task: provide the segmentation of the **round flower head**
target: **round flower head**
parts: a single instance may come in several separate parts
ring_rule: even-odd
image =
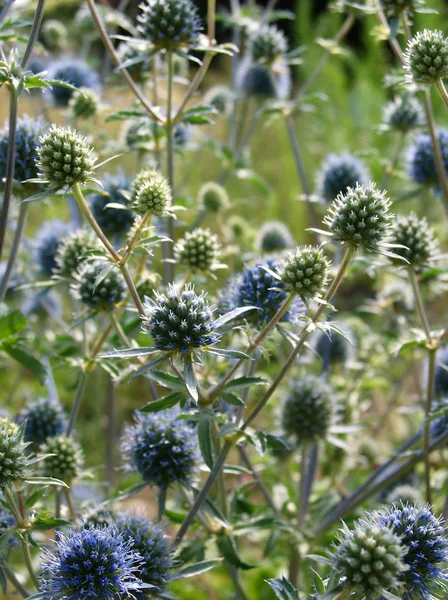
[[[434,159],[434,155],[432,141],[430,136],[422,134],[418,136],[409,151],[409,165],[408,169],[411,177],[417,184],[438,188],[440,187],[439,179]],[[437,135],[440,146],[444,167],[448,173],[448,130],[439,130]]]
[[[84,263],[76,274],[76,283],[74,286],[74,290],[77,296],[82,303],[96,310],[105,311],[113,309],[116,305],[122,301],[125,296],[126,288],[126,284],[121,272],[115,268],[111,268],[105,276],[101,274],[107,265],[103,261],[88,262]]]
[[[276,26],[270,25],[263,25],[253,31],[250,35],[248,42],[248,51],[251,58],[254,63],[271,64],[283,56],[287,51],[287,41],[283,33]]]
[[[437,351],[436,358],[435,376],[434,383],[434,391],[437,396],[448,396],[448,346],[444,346]]]
[[[96,160],[93,155],[93,149],[88,145],[85,137],[68,127],[61,127],[53,124],[48,133],[39,139],[40,145],[37,151],[37,158],[38,178],[43,183],[48,183],[50,187],[56,190],[69,188],[76,184],[83,184],[92,179]]]
[[[24,442],[23,425],[21,429],[17,424],[13,423],[6,418],[0,418],[0,490],[11,487],[17,483],[21,482],[28,476],[30,468],[27,452],[28,444]]]
[[[427,29],[419,32],[409,41],[405,55],[405,68],[408,78],[416,83],[427,84],[432,84],[448,75],[448,40],[442,31],[438,30],[432,31]]]
[[[201,209],[207,212],[215,214],[219,213],[229,208],[230,204],[229,196],[224,188],[220,185],[214,182],[207,182],[200,188],[198,196],[199,204]]]
[[[82,87],[96,90],[100,90],[100,84],[99,77],[96,71],[91,68],[83,61],[72,59],[65,59],[55,62],[50,70],[49,75],[51,79],[61,81],[70,84],[78,89]],[[51,88],[51,92],[55,106],[67,106],[75,91],[54,84]]]
[[[279,274],[282,282],[288,292],[295,293],[305,300],[320,295],[325,287],[327,282],[330,263],[321,248],[317,246],[304,246],[297,248],[295,253],[288,256],[282,263]]]
[[[14,181],[19,183],[37,176],[36,160],[37,154],[36,148],[39,144],[39,140],[45,129],[44,121],[40,119],[34,120],[25,115],[18,119],[17,125],[15,147],[16,151],[14,175]],[[7,169],[7,158],[9,142],[9,129],[6,125],[0,132],[0,173],[5,176]]]
[[[109,526],[115,524],[115,519],[114,514],[110,511],[103,508],[95,508],[88,509],[82,516],[82,526],[87,529],[93,526],[99,527]]]
[[[217,343],[219,336],[213,332],[214,325],[213,310],[206,300],[205,294],[197,295],[192,286],[188,285],[181,291],[174,286],[169,286],[166,295],[155,291],[155,300],[147,299],[145,307],[148,318],[146,324],[147,328],[155,343],[155,347],[160,350],[169,352],[176,351],[184,355],[188,355],[194,350]]]
[[[353,530],[349,530],[345,524],[340,534],[337,548],[333,556],[334,568],[341,578],[345,588],[355,594],[355,599],[377,600],[384,590],[389,592],[400,587],[400,576],[407,568],[404,562],[405,549],[402,545],[398,536],[394,534],[388,526],[382,526],[365,521],[358,521]]]
[[[77,531],[70,530],[66,533],[56,530],[55,550],[45,549],[42,558],[41,591],[53,600],[92,600],[96,599],[107,600],[120,600],[132,597],[143,589],[143,583],[139,576],[143,558],[133,550],[132,540],[125,540],[124,535],[118,532],[116,526],[104,527],[91,526]]]
[[[434,229],[428,225],[426,218],[420,218],[413,212],[408,215],[396,217],[391,231],[390,240],[391,243],[398,244],[407,247],[403,248],[398,247],[393,249],[394,253],[406,259],[411,267],[418,269],[432,266],[437,258],[438,250],[438,241],[436,237]],[[408,265],[398,259],[391,259],[403,266]]]
[[[137,175],[132,185],[131,191],[132,205],[133,210],[138,214],[143,215],[149,212],[151,215],[160,217],[169,214],[172,202],[172,192],[167,180],[164,176],[156,171],[150,170],[144,170]]]
[[[325,438],[333,417],[334,391],[322,378],[310,375],[299,379],[293,383],[289,394],[283,406],[282,415],[282,426],[284,431],[288,436],[293,437],[299,442],[310,442]]]
[[[87,253],[98,248],[98,244],[97,239],[91,229],[81,228],[63,237],[56,254],[56,273],[61,276],[72,277],[80,267],[88,258]]]
[[[358,184],[363,185],[367,184],[369,177],[368,171],[362,160],[346,152],[340,155],[330,154],[325,159],[318,177],[318,193],[328,203],[333,202],[340,193],[345,193],[348,187],[353,188]]]
[[[116,522],[118,530],[123,533],[124,539],[132,540],[134,543],[133,549],[141,555],[144,560],[140,575],[143,582],[157,588],[157,594],[163,591],[169,578],[169,571],[174,566],[174,561],[168,539],[163,529],[160,525],[156,524],[142,516],[137,516],[125,515],[118,518]],[[139,600],[145,596],[136,593],[136,596]]]
[[[145,297],[149,298],[153,296],[155,291],[160,290],[161,286],[161,278],[159,274],[155,272],[144,272],[141,277],[137,284],[136,288],[140,298],[144,299]]]
[[[45,458],[43,462],[43,473],[45,477],[50,477],[64,482],[70,484],[72,480],[78,477],[83,466],[84,460],[82,451],[80,445],[71,437],[61,435],[47,439],[46,443],[41,447],[40,452],[44,455],[52,455]]]
[[[70,105],[72,112],[74,118],[78,119],[87,120],[92,118],[97,114],[99,106],[99,98],[96,92],[88,88],[82,87],[78,91],[74,92],[72,97],[70,100]]]
[[[270,221],[263,224],[258,234],[256,241],[256,245],[258,252],[269,254],[277,252],[281,252],[294,246],[294,240],[287,226],[280,222],[276,221]]]
[[[387,105],[384,112],[384,122],[388,128],[394,130],[405,133],[422,126],[425,122],[423,109],[419,101],[413,96],[408,93],[398,97]]]
[[[189,484],[197,467],[198,455],[196,434],[190,425],[183,420],[176,420],[174,412],[169,411],[153,414],[137,414],[135,418],[136,424],[126,428],[122,444],[122,448],[128,469],[138,472],[146,483],[165,489],[175,483]]]
[[[222,85],[218,85],[213,87],[208,90],[204,97],[204,105],[210,105],[221,115],[227,116],[231,113],[234,102],[234,97],[232,91],[227,87]]]
[[[59,50],[64,46],[68,38],[68,32],[66,27],[61,21],[54,19],[47,19],[42,25],[41,32],[45,47],[51,51]]]
[[[374,183],[370,183],[366,186],[361,186],[357,184],[355,188],[348,188],[344,194],[340,194],[328,209],[324,222],[334,235],[334,238],[357,249],[376,250],[387,234],[392,216],[389,209],[391,203],[385,192],[377,189]]]
[[[408,484],[401,484],[403,485],[398,485],[388,494],[387,499],[390,504],[395,504],[399,503],[400,505],[408,503],[419,506],[423,504],[421,490],[414,485]]]
[[[133,214],[131,210],[124,210],[129,204],[122,192],[130,191],[130,182],[124,174],[121,173],[115,176],[106,175],[102,181],[104,190],[109,195],[99,194],[93,195],[91,201],[91,209],[94,216],[103,231],[108,235],[118,235],[126,233],[132,225],[134,220]],[[123,206],[123,209],[108,207],[107,204],[119,204]]]
[[[44,398],[32,403],[20,414],[19,421],[21,422],[26,421],[24,439],[36,446],[40,446],[49,438],[57,436],[64,432],[67,426],[67,421],[63,407],[59,401],[48,398]]]
[[[237,73],[237,87],[240,93],[245,96],[254,97],[260,100],[275,99],[283,100],[289,97],[291,89],[291,74],[288,65],[282,61],[278,61],[270,67],[267,65],[253,63],[249,54],[240,61]]]
[[[192,231],[185,234],[183,238],[178,241],[174,247],[174,254],[177,262],[193,270],[208,271],[214,270],[219,263],[220,253],[220,246],[217,236],[208,229],[197,228]]]
[[[198,40],[201,26],[197,8],[191,0],[144,0],[140,5],[141,12],[138,18],[139,23],[138,29],[142,37],[147,41],[151,43],[155,50],[177,51],[183,47],[192,47]]]
[[[442,519],[435,516],[428,507],[421,508],[414,505],[402,505],[384,509],[378,513],[372,513],[372,519],[381,525],[389,527],[400,539],[401,544],[405,551],[404,562],[408,567],[401,575],[401,580],[409,594],[409,598],[426,600],[434,592],[444,591],[448,573],[448,535]]]
[[[70,226],[60,220],[56,219],[54,220],[45,222],[36,235],[33,247],[33,253],[34,259],[41,273],[48,276],[52,275],[57,266],[56,256],[64,237],[70,232]]]
[[[329,335],[327,333],[320,331],[316,339],[315,350],[324,363],[337,364],[345,363],[349,361],[353,358],[353,348],[349,342],[341,335],[334,331],[331,331]]]

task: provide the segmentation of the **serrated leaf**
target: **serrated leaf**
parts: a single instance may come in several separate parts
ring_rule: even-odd
[[[245,406],[245,405],[244,401],[234,394],[232,393],[223,391],[222,393],[221,391],[220,397],[226,402],[234,406],[241,406],[239,407]]]
[[[299,592],[287,578],[283,577],[282,578],[278,578],[266,580],[266,583],[270,586],[276,597],[280,600],[300,600]]]
[[[70,521],[63,519],[52,517],[38,517],[32,522],[32,530],[37,531],[46,531],[60,527],[70,525]]]
[[[48,189],[44,191],[33,195],[32,195],[21,201],[21,204],[33,202],[45,199],[51,196],[56,194],[56,190]]]
[[[150,402],[141,408],[138,409],[139,412],[151,413],[169,409],[173,407],[185,398],[185,392],[176,391],[160,399]]]
[[[213,470],[214,463],[213,450],[210,415],[209,416],[208,412],[203,411],[200,416],[198,428],[198,437],[199,445],[203,459],[206,464],[210,470]]]

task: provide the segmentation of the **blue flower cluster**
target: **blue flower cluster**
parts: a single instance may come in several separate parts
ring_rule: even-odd
[[[417,183],[425,186],[439,188],[439,179],[435,163],[432,143],[430,135],[423,134],[418,136],[409,151],[409,160],[408,169],[410,177]],[[438,137],[445,169],[448,173],[448,130],[439,130]]]
[[[26,115],[18,119],[16,134],[16,154],[14,180],[18,182],[37,177],[36,159],[37,155],[36,148],[39,143],[39,138],[44,132],[46,128],[44,121],[40,119],[32,119]],[[0,180],[6,176],[7,160],[9,141],[9,127],[5,126],[0,133]]]
[[[36,401],[23,411],[19,417],[19,422],[26,421],[25,434],[25,441],[30,442],[37,446],[39,446],[47,441],[47,439],[60,435],[66,430],[67,424],[67,419],[62,405],[56,400],[44,398]]]
[[[82,87],[96,90],[100,90],[100,82],[98,73],[85,62],[81,60],[69,58],[65,58],[55,62],[50,70],[49,75],[51,79],[62,81],[78,88]],[[56,106],[67,106],[73,95],[73,90],[59,86],[53,85],[51,89],[53,100]]]
[[[106,208],[108,204],[119,204],[124,207],[128,206],[128,202],[121,192],[130,190],[131,182],[122,172],[114,176],[106,175],[102,181],[104,190],[109,195],[97,194],[93,195],[91,201],[91,208],[96,220],[104,232],[108,235],[119,235],[124,234],[129,230],[133,223],[134,219],[132,211],[128,210],[113,208]]]
[[[340,155],[330,154],[327,156],[318,176],[318,192],[326,202],[333,202],[340,193],[345,193],[348,187],[355,188],[356,184],[365,185],[369,179],[369,173],[363,161],[347,152]]]
[[[57,267],[56,256],[63,239],[70,231],[70,226],[66,223],[58,219],[45,222],[37,233],[33,246],[33,257],[41,273],[47,276],[51,276]]]

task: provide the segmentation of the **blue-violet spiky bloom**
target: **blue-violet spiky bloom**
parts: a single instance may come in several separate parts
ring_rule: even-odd
[[[408,170],[411,177],[415,183],[438,189],[440,188],[439,178],[435,162],[432,141],[430,135],[422,134],[417,137],[414,143],[409,150],[408,161]],[[439,130],[437,134],[445,170],[448,174],[448,130]]]
[[[333,202],[340,193],[345,193],[348,187],[353,188],[358,184],[363,185],[368,183],[369,175],[368,171],[363,161],[347,152],[340,155],[329,154],[325,159],[317,178],[318,194],[328,203]]]
[[[448,75],[448,40],[443,32],[439,30],[426,30],[419,32],[409,41],[405,55],[405,70],[410,81],[422,84],[432,84],[444,78]]]
[[[88,252],[94,250],[98,249],[99,245],[96,236],[90,228],[81,228],[70,233],[63,237],[56,254],[56,274],[66,277],[72,277],[80,267],[88,259]]]
[[[62,243],[64,237],[70,232],[70,225],[58,219],[45,222],[37,233],[33,245],[33,253],[34,259],[41,273],[50,277],[57,268],[57,263],[56,258],[58,250]]]
[[[104,190],[108,195],[98,193],[92,196],[91,203],[91,210],[97,222],[106,235],[120,235],[125,233],[129,230],[133,223],[134,219],[132,211],[126,209],[129,205],[128,201],[124,196],[122,192],[126,192],[130,190],[131,185],[129,180],[122,172],[114,176],[106,175],[102,181]],[[123,206],[123,209],[107,207],[108,204],[118,204]]]
[[[24,425],[20,427],[6,418],[0,418],[0,490],[11,487],[18,483],[22,482],[30,474],[30,458],[27,449],[29,444],[24,441]]]
[[[45,132],[45,125],[44,121],[40,119],[34,120],[25,115],[18,119],[17,126],[15,146],[16,153],[14,175],[14,180],[19,183],[37,177],[36,159],[40,136]],[[2,178],[6,176],[7,164],[7,158],[9,142],[9,129],[6,125],[0,132],[0,173]]]
[[[69,84],[79,89],[82,87],[96,90],[100,90],[100,82],[98,73],[85,62],[77,59],[62,59],[53,63],[49,73],[50,79],[62,81]],[[73,90],[59,86],[53,85],[51,88],[51,92],[55,106],[67,106],[74,93]]]
[[[88,262],[88,261],[83,264],[75,275],[76,281],[73,287],[75,294],[82,303],[96,310],[110,310],[123,300],[126,290],[126,284],[123,276],[119,270],[113,267],[104,275],[103,271],[108,265],[101,261]]]
[[[416,269],[420,269],[433,266],[436,259],[439,253],[439,246],[434,229],[430,227],[426,218],[420,218],[413,211],[409,215],[401,216],[397,216],[391,229],[390,242],[407,247],[403,248],[399,247],[394,248],[394,253],[402,257],[407,260],[410,266]],[[403,267],[406,263],[397,259],[391,259],[395,262],[400,263]]]
[[[155,292],[155,300],[148,299],[145,305],[147,317],[146,326],[155,343],[155,347],[160,350],[170,352],[176,351],[186,356],[196,349],[215,344],[220,338],[214,331],[213,309],[207,302],[205,293],[196,294],[193,286],[188,285],[181,291],[176,287],[170,285],[166,294]]]
[[[248,49],[250,57],[254,63],[271,64],[285,55],[288,49],[288,45],[285,35],[274,25],[264,25],[251,32],[248,42]]]
[[[44,549],[42,560],[41,591],[53,600],[95,600],[120,600],[132,597],[143,589],[143,583],[139,576],[142,564],[142,557],[133,550],[133,541],[125,539],[115,526],[105,527],[92,526],[78,531],[69,530],[66,534],[56,530],[55,550]]]
[[[197,228],[192,231],[186,232],[183,238],[179,239],[174,248],[174,254],[178,263],[185,266],[193,271],[213,271],[219,263],[221,248],[217,236],[208,229]]]
[[[270,221],[263,224],[259,231],[256,241],[256,246],[259,252],[268,254],[278,252],[294,247],[294,240],[287,226],[279,221]]]
[[[41,448],[41,453],[48,456],[43,460],[42,467],[43,473],[45,477],[50,477],[64,482],[70,484],[72,480],[78,477],[84,464],[84,457],[81,447],[78,442],[71,437],[60,435],[59,436],[48,438]]]
[[[30,442],[35,446],[39,446],[45,442],[49,438],[57,436],[61,434],[66,430],[67,424],[67,419],[62,404],[57,400],[49,398],[42,398],[32,403],[24,410],[19,415],[19,422],[26,421],[25,433],[24,437],[25,441]]]
[[[156,594],[163,591],[170,577],[169,572],[174,563],[172,548],[170,546],[169,541],[162,526],[156,524],[142,516],[133,516],[129,514],[117,517],[116,523],[119,531],[123,533],[125,539],[131,539],[134,543],[133,549],[141,555],[144,560],[140,574],[140,577],[144,583],[157,587]],[[137,600],[142,600],[144,596],[136,593]]]
[[[406,133],[423,125],[425,121],[424,112],[422,106],[415,96],[408,93],[397,97],[386,106],[384,113],[384,124],[390,129],[398,131],[402,133]]]
[[[320,246],[304,246],[297,248],[295,253],[290,255],[282,261],[282,264],[279,270],[280,279],[288,292],[297,294],[305,301],[309,298],[319,296],[325,287],[327,282],[330,263]]]
[[[189,484],[196,470],[198,458],[198,450],[196,432],[190,425],[183,420],[176,420],[175,413],[168,411],[155,414],[137,414],[135,418],[136,424],[126,428],[122,443],[122,448],[128,469],[138,472],[146,483],[164,489],[175,483]]]
[[[414,505],[403,505],[386,508],[377,513],[372,513],[372,519],[381,525],[389,527],[400,539],[401,545],[406,551],[403,561],[409,568],[400,575],[407,593],[406,598],[426,600],[432,597],[432,593],[446,591],[445,584],[448,580],[448,536],[443,519],[436,516],[432,513],[429,507],[418,507]]]

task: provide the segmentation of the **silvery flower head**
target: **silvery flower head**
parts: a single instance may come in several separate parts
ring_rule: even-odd
[[[210,272],[220,267],[221,249],[217,235],[213,233],[208,229],[197,228],[192,231],[187,231],[183,237],[174,245],[174,253],[176,261],[180,264],[185,266],[193,271],[205,271]]]
[[[78,91],[74,92],[69,102],[73,117],[76,119],[85,120],[92,119],[98,112],[100,105],[100,100],[98,95],[95,91],[85,87],[81,87]]]
[[[95,194],[91,197],[91,210],[102,230],[108,235],[121,235],[127,233],[132,225],[134,220],[132,211],[128,209],[129,202],[122,193],[129,191],[131,186],[130,180],[122,173],[112,176],[108,174],[102,180],[103,187],[107,195],[99,193]],[[121,205],[123,209],[108,207],[109,204],[116,204]]]
[[[281,30],[274,25],[262,25],[250,33],[248,43],[248,52],[253,62],[270,65],[285,55],[288,49],[287,39]]]
[[[202,210],[212,214],[217,214],[222,212],[229,208],[230,202],[227,192],[224,187],[217,183],[213,182],[207,182],[201,186],[198,195],[198,202],[199,206]]]
[[[420,134],[408,150],[408,171],[410,176],[415,183],[440,190],[440,184],[437,170],[434,159],[434,155],[432,141],[430,135]],[[443,129],[438,131],[437,135],[442,155],[444,167],[448,172],[448,131]]]
[[[408,43],[405,55],[405,69],[408,79],[418,84],[432,84],[444,78],[448,75],[448,40],[443,31],[426,29],[417,33]]]
[[[19,425],[10,421],[6,418],[0,418],[0,490],[13,487],[14,485],[19,484],[25,480],[30,473],[31,469],[31,464],[29,454],[27,450],[29,443],[24,441],[24,423],[19,428]]]
[[[131,198],[132,208],[137,214],[142,215],[148,213],[153,216],[160,217],[165,216],[171,213],[172,197],[172,190],[167,180],[162,174],[157,171],[149,169],[143,169],[137,176],[132,184],[131,191]]]
[[[64,435],[60,435],[48,438],[41,448],[41,453],[46,456],[42,463],[42,470],[45,477],[50,477],[64,482],[70,484],[72,480],[78,477],[84,464],[84,456],[80,444],[71,437]]]
[[[363,161],[347,152],[339,155],[333,154],[327,155],[318,175],[317,181],[318,193],[327,203],[333,202],[340,193],[345,193],[348,187],[353,188],[358,184],[363,185],[367,184],[369,179],[369,172]]]
[[[418,217],[413,211],[409,215],[396,217],[390,232],[390,242],[403,246],[404,248],[400,247],[394,248],[394,253],[407,260],[407,264],[397,259],[392,259],[393,261],[402,265],[409,265],[413,268],[419,270],[433,266],[439,254],[439,246],[437,237],[433,228],[429,226],[427,219]]]
[[[70,58],[64,58],[53,63],[49,71],[49,77],[54,80],[58,80],[70,84],[78,89],[83,87],[99,91],[100,87],[99,74],[84,61]],[[60,107],[67,106],[74,93],[73,90],[59,86],[53,85],[51,89],[51,94],[55,105]]]
[[[325,255],[322,248],[318,246],[303,246],[296,249],[295,253],[288,255],[282,262],[278,270],[280,279],[287,291],[298,295],[306,302],[309,298],[320,296],[327,284],[330,262]]]
[[[35,261],[38,266],[41,273],[50,277],[57,268],[57,263],[56,258],[58,250],[64,238],[70,231],[70,225],[58,219],[44,222],[37,233],[33,243],[33,256]]]

